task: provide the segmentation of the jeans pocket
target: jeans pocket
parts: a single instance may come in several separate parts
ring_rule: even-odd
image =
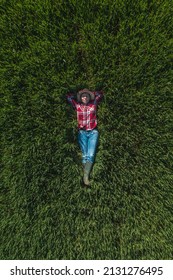
[[[98,130],[94,129],[92,131],[93,134],[98,134]]]

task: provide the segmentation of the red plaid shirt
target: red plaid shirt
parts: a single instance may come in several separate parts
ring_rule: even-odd
[[[103,95],[103,93],[101,92],[93,92],[95,96],[95,100],[91,101],[86,105],[82,103],[77,102],[72,94],[68,94],[67,97],[68,102],[72,104],[73,108],[75,109],[77,113],[77,117],[78,127],[80,129],[89,130],[93,130],[97,125],[97,117],[96,115],[98,102],[100,101]]]

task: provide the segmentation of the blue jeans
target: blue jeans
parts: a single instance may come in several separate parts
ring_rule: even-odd
[[[97,147],[99,134],[97,130],[95,129],[88,131],[83,130],[79,130],[78,135],[78,140],[82,153],[82,163],[86,163],[88,161],[92,163],[94,163],[95,156]]]

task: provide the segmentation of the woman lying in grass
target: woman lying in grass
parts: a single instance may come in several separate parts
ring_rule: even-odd
[[[68,102],[72,104],[73,107],[77,113],[78,131],[78,140],[82,154],[82,161],[84,168],[84,172],[83,181],[85,186],[90,186],[89,176],[94,162],[98,141],[99,134],[97,128],[97,106],[103,95],[103,93],[97,91],[93,92],[85,88],[81,90],[77,93],[77,99],[73,94],[68,94],[67,97]]]

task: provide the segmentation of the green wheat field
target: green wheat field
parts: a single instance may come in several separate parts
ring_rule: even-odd
[[[0,252],[0,260],[34,259],[45,260],[50,259],[67,260],[136,260],[173,259],[173,73],[172,69],[173,47],[173,2],[169,0],[53,0],[0,0],[0,80],[1,108],[0,113],[1,135],[1,175],[0,179],[1,189],[0,232],[1,239]],[[67,92],[75,93],[84,86],[92,90],[104,90],[104,98],[98,108],[98,126],[100,134],[98,150],[91,177],[91,190],[84,189],[81,184],[82,171],[80,150],[77,141],[77,126],[75,113],[67,103],[65,97]]]

